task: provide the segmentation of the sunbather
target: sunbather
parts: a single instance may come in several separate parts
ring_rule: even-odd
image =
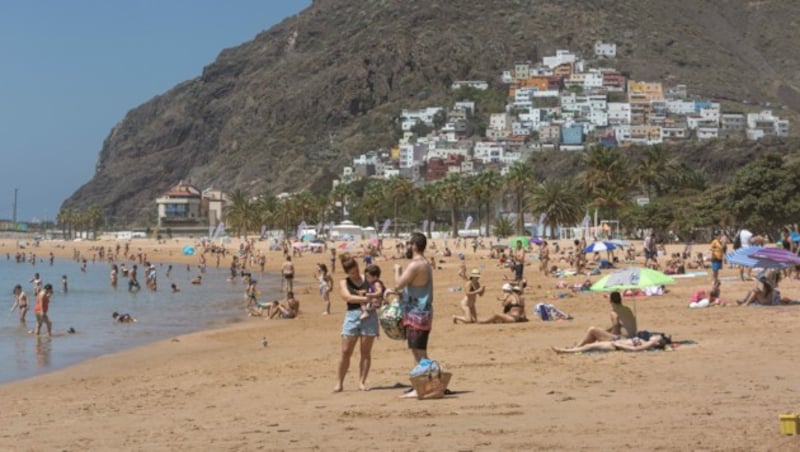
[[[587,351],[614,351],[618,350],[627,351],[643,351],[653,349],[663,349],[667,345],[671,344],[671,337],[662,333],[660,334],[651,334],[648,340],[644,340],[638,337],[627,339],[621,339],[613,341],[602,341],[590,343],[585,345],[568,348],[551,347],[557,353],[579,353]]]

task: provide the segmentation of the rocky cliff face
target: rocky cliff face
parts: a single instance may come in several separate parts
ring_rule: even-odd
[[[794,45],[800,37],[800,2],[769,0],[745,2],[678,0],[668,8],[659,0],[585,1],[483,0],[317,0],[307,9],[257,36],[254,40],[224,51],[195,79],[183,83],[129,112],[104,141],[94,177],[64,202],[64,207],[101,206],[109,219],[118,224],[144,224],[155,208],[154,199],[181,179],[189,179],[201,188],[212,186],[226,190],[238,188],[251,193],[290,191],[306,188],[329,189],[329,181],[352,156],[370,149],[392,146],[396,139],[400,109],[433,105],[446,100],[452,79],[483,79],[496,83],[500,72],[518,60],[537,60],[561,47],[590,56],[596,39],[618,43],[618,58],[607,62],[639,79],[688,84],[691,93],[734,101],[770,101],[800,112],[800,59]]]

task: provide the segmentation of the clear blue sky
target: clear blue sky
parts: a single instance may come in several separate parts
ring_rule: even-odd
[[[62,201],[92,177],[102,143],[112,127],[124,118],[126,112],[183,81],[199,76],[204,66],[212,63],[221,50],[246,42],[262,31],[309,6],[310,0],[0,0],[0,219],[11,219],[14,189],[19,188],[17,215],[19,221],[54,218]]]

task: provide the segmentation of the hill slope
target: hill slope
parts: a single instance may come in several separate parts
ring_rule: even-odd
[[[252,193],[329,187],[329,180],[353,154],[394,144],[397,117],[403,108],[437,104],[446,98],[452,79],[497,80],[500,72],[519,59],[537,60],[561,47],[589,55],[596,39],[618,43],[618,58],[607,63],[630,72],[634,78],[687,84],[692,93],[724,100],[779,103],[800,112],[800,59],[793,43],[800,41],[800,2],[769,0],[744,2],[677,0],[667,9],[660,0],[625,0],[599,3],[582,0],[547,2],[528,0],[437,0],[393,2],[382,0],[316,0],[309,8],[235,48],[225,50],[198,76],[131,110],[104,140],[94,177],[65,201],[63,207],[82,208],[96,203],[115,224],[143,223],[154,207],[153,200],[180,179],[191,179],[198,187],[239,188]]]

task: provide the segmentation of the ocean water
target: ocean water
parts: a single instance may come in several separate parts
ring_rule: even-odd
[[[48,262],[18,263],[3,256],[0,260],[0,383],[39,375],[95,357],[186,333],[221,326],[244,319],[243,294],[246,287],[239,278],[231,282],[228,268],[207,268],[200,286],[190,285],[190,279],[200,273],[196,267],[187,270],[186,264],[175,264],[169,278],[165,277],[168,264],[156,264],[158,271],[158,291],[154,292],[145,287],[145,278],[140,266],[138,279],[143,289],[131,294],[127,289],[128,278],[120,277],[117,290],[110,287],[110,266],[107,262],[88,263],[86,272],[82,272],[77,262],[57,259],[51,267]],[[35,301],[30,281],[36,271],[41,275],[42,284],[51,283],[54,289],[48,314],[53,324],[53,337],[37,339],[30,333],[35,327],[33,308]],[[20,283],[30,300],[25,326],[20,324],[18,311],[8,312],[15,301],[11,289]],[[275,275],[260,275],[256,272],[254,276],[258,281],[258,287],[264,294],[279,293],[280,281]],[[113,321],[111,314],[115,312],[129,313],[137,319],[137,323],[123,324]],[[61,275],[68,275],[68,290],[66,294],[61,291]],[[179,293],[171,293],[170,285],[174,282],[181,289]],[[69,328],[75,328],[76,334],[68,334]]]

